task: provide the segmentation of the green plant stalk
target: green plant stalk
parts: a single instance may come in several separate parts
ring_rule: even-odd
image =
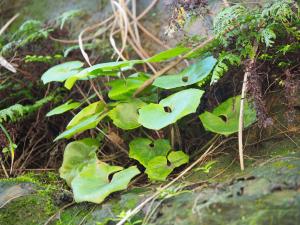
[[[10,173],[12,173],[12,169],[14,161],[14,148],[13,146],[14,144],[8,132],[4,126],[0,123],[0,127],[4,133],[7,138],[7,139],[9,142],[9,148],[11,155],[11,164]],[[4,171],[6,172],[5,169]]]

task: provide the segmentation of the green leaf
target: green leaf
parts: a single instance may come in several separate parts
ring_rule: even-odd
[[[46,116],[49,117],[55,115],[61,114],[63,113],[79,107],[82,104],[78,102],[72,102],[72,100],[70,100],[65,103],[61,105],[56,107],[47,113]]]
[[[171,166],[178,167],[189,162],[189,156],[182,151],[175,151],[171,152],[168,156],[168,160],[171,164]]]
[[[169,154],[167,158],[165,157],[167,156],[158,156],[149,161],[148,165],[146,168],[145,172],[151,180],[164,181],[165,181],[167,177],[175,168],[187,163],[188,163],[189,159],[189,156],[187,155],[182,151],[174,151]],[[169,161],[169,166],[168,164]]]
[[[71,77],[79,73],[80,68],[85,64],[79,61],[71,61],[69,62],[63,63],[52,67],[43,74],[41,78],[41,79],[45,85],[46,84],[53,81],[62,82]]]
[[[186,53],[190,51],[190,48],[187,48],[182,46],[178,46],[178,47],[173,48],[159,53],[145,60],[144,61],[144,62],[148,62],[153,63],[160,62],[171,59],[172,58],[176,57],[182,54]]]
[[[168,166],[168,162],[166,157],[164,156],[159,156],[157,157],[156,157],[151,160],[150,160],[149,164],[146,168],[145,172],[150,180],[163,181],[165,181],[168,175],[172,172],[174,168]]]
[[[90,104],[86,107],[82,109],[79,113],[74,116],[72,120],[71,120],[67,126],[67,129],[70,129],[75,126],[83,120],[93,115],[98,114],[103,112],[105,108],[105,104],[102,101],[98,101]]]
[[[224,102],[214,109],[212,113],[208,112],[205,112],[199,116],[199,117],[203,124],[206,130],[216,133],[225,135],[227,136],[234,133],[238,131],[239,116],[240,106],[240,96],[236,96],[228,99]],[[244,104],[244,126],[245,128],[249,126],[256,121],[256,114],[255,110],[254,110],[245,99]]]
[[[129,145],[130,149],[129,153],[129,157],[135,159],[145,167],[147,167],[149,162],[150,161],[154,158],[158,156],[166,156],[171,149],[171,147],[168,140],[164,139],[160,139],[153,141],[150,140],[146,138],[137,138],[133,140],[132,140]]]
[[[191,65],[178,74],[176,75],[170,75],[162,76],[156,79],[153,84],[154,86],[159,87],[165,89],[170,89],[189,85],[204,81],[208,76],[211,72],[215,65],[217,61],[213,56],[211,56],[204,59],[200,60],[199,60],[195,63]]]
[[[129,153],[129,157],[135,159],[140,163],[146,168],[145,172],[151,180],[155,180],[164,181],[171,172],[177,167],[181,166],[189,161],[189,157],[184,152],[180,151],[174,151],[167,155],[171,151],[171,147],[168,140],[163,139],[159,139],[154,141],[144,138],[137,138],[131,141],[129,145],[130,149]]]
[[[119,79],[111,81],[107,84],[111,87],[111,89],[108,94],[109,98],[113,100],[124,100],[132,97],[133,93],[148,79],[146,76],[142,76],[142,74],[137,75],[139,76],[134,77],[130,77],[126,79]]]
[[[108,113],[108,116],[112,119],[114,124],[118,127],[124,130],[128,130],[137,128],[137,127],[141,126],[138,122],[138,111],[142,106],[146,105],[145,103],[138,99],[134,99],[128,102],[118,104],[117,106]]]
[[[85,69],[81,71],[81,72],[70,77],[66,80],[65,85],[66,88],[71,89],[77,80],[82,79],[87,79],[96,77],[101,76],[119,76],[120,71],[124,71],[132,69],[134,65],[142,62],[139,60],[133,60],[129,61],[111,62],[110,62],[98,64],[95,65]]]
[[[60,177],[66,180],[67,183],[70,187],[71,183],[71,182],[74,178],[81,171],[83,167],[90,163],[96,162],[97,161],[96,150],[97,150],[99,146],[99,142],[97,140],[88,138],[77,141],[72,142],[68,144],[64,152],[63,163],[59,170],[60,174]]]
[[[101,162],[93,163],[88,165],[83,169],[79,175],[74,178],[71,184],[74,194],[74,198],[76,202],[80,202],[87,201],[95,203],[100,203],[104,201],[107,196],[114,192],[119,191],[126,189],[131,179],[140,173],[136,166],[130,167],[122,171],[122,167],[114,166],[109,166],[108,164]],[[121,171],[114,174],[110,183],[108,178],[111,174],[118,171]]]
[[[183,117],[187,115],[195,112],[199,104],[204,91],[198,89],[194,89],[190,88],[192,89],[187,89],[176,93],[162,100],[157,104],[150,103],[149,105],[142,107],[139,111],[139,115],[138,122],[143,126],[150,129],[158,130],[163,128],[175,122]],[[169,110],[171,112],[165,112]]]
[[[76,134],[78,134],[84,131],[95,128],[98,124],[107,114],[108,113],[101,114],[103,113],[97,113],[97,114],[87,117],[86,117],[77,124],[69,129],[60,134],[58,137],[56,137],[54,141],[56,141],[65,138],[70,138]]]

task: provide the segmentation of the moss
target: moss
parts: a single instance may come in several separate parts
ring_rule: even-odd
[[[36,174],[32,173],[27,174],[16,178],[4,179],[0,179],[0,186],[4,189],[16,186],[26,189],[26,187],[21,187],[25,184],[29,184],[33,191],[24,196],[16,198],[12,200],[1,209],[0,216],[0,224],[12,225],[21,224],[23,225],[42,224],[60,208],[55,204],[56,195],[62,191],[57,185],[59,181],[57,174],[51,173]]]

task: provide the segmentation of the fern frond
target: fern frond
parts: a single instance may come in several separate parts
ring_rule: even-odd
[[[242,17],[243,17],[248,14],[247,12],[247,8],[240,4],[238,4],[231,7],[226,8],[221,12],[219,13],[215,19],[214,24],[214,32],[217,38],[224,42],[225,46],[227,43],[226,39],[224,39],[224,34],[228,39],[231,35],[232,37],[231,32],[234,32],[234,28],[239,26],[240,21],[242,21]]]
[[[63,29],[64,25],[67,21],[72,19],[76,17],[82,16],[85,13],[81,10],[75,9],[77,10],[70,10],[63,13],[63,14],[56,18],[56,22],[60,27],[60,29]]]
[[[277,0],[270,3],[265,6],[262,12],[262,16],[265,18],[271,18],[276,21],[279,21],[285,24],[289,23],[293,20],[298,18],[299,20],[299,7],[295,1],[291,0]]]
[[[218,59],[218,62],[215,67],[212,74],[210,86],[211,85],[215,83],[229,70],[229,66],[235,65],[239,65],[241,61],[241,57],[232,53],[225,52],[221,52]]]
[[[26,105],[16,104],[4,109],[0,110],[0,123],[10,121],[14,122],[23,118],[27,115],[31,113],[32,113],[40,108],[45,104],[53,100],[54,96],[51,95],[37,101],[32,105]]]

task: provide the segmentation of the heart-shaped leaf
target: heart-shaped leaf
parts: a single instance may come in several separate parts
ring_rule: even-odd
[[[240,106],[240,102],[241,96],[237,96],[228,99],[214,109],[212,113],[208,112],[205,112],[199,116],[202,123],[206,130],[216,133],[226,135],[226,136],[234,133],[238,131],[239,118]],[[244,104],[244,126],[245,128],[249,126],[256,121],[256,112],[245,99]]]
[[[170,75],[162,76],[156,79],[153,84],[154,86],[159,87],[165,89],[170,89],[189,85],[204,81],[208,76],[211,72],[215,65],[217,61],[213,56],[211,56],[204,59],[199,60],[195,63],[191,65],[178,74],[176,75]]]
[[[129,157],[135,159],[141,163],[144,167],[147,167],[149,162],[150,161],[154,158],[158,156],[166,156],[171,149],[171,147],[168,140],[163,139],[159,139],[154,141],[152,141],[146,138],[137,138],[133,140],[132,140],[129,145],[130,149],[129,153]]]
[[[68,144],[64,152],[63,163],[60,169],[59,168],[60,176],[61,178],[65,179],[68,185],[70,186],[73,179],[81,171],[83,167],[90,163],[96,163],[97,159],[96,152],[99,146],[99,142],[97,140],[88,138],[77,141],[72,142]]]
[[[79,61],[71,61],[69,62],[63,63],[52,67],[43,74],[41,78],[41,79],[45,85],[46,84],[53,81],[62,82],[71,77],[79,73],[80,69],[85,64]]]
[[[68,111],[76,108],[80,106],[82,104],[78,102],[72,102],[72,100],[70,100],[65,103],[61,105],[56,107],[47,113],[46,116],[49,117],[55,115],[61,114]]]
[[[122,129],[127,130],[134,129],[140,126],[141,126],[138,122],[138,111],[142,106],[146,105],[145,103],[138,99],[133,99],[130,101],[118,104],[117,106],[108,113],[108,116],[112,119],[114,124],[118,127]]]
[[[109,195],[114,192],[119,191],[126,189],[131,179],[140,173],[140,172],[135,165],[124,170],[122,167],[115,166],[111,166],[107,164],[102,162],[88,164],[72,181],[71,184],[73,190],[75,202],[79,202],[88,201],[90,202],[99,203],[103,202],[105,198]],[[121,171],[114,174],[110,183],[108,176],[117,171]]]
[[[169,154],[168,157],[164,156],[158,156],[149,161],[147,166],[145,172],[151,180],[165,181],[167,177],[175,168],[187,163],[188,163],[189,159],[189,156],[182,151],[174,151]]]
[[[171,147],[168,140],[163,139],[159,139],[154,141],[144,138],[137,138],[131,141],[129,145],[130,149],[129,153],[129,157],[137,160],[146,168],[145,172],[151,180],[155,180],[164,181],[171,172],[177,167],[181,166],[189,161],[189,157],[184,152],[180,151],[176,151],[172,152],[168,155],[171,150]]]
[[[150,129],[158,130],[163,128],[175,122],[183,117],[187,115],[195,112],[199,104],[204,91],[197,89],[187,89],[176,93],[162,100],[157,104],[150,103],[149,105],[142,107],[139,111],[139,115],[138,122],[143,126]]]

